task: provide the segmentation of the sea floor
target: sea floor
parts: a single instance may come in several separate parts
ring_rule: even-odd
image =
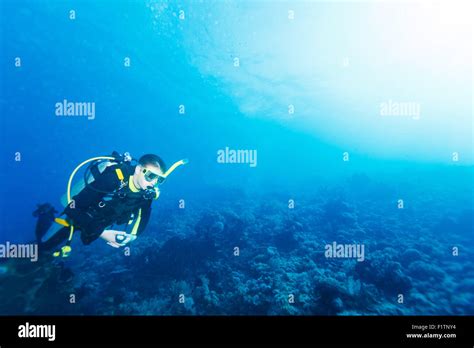
[[[25,260],[11,260],[0,264],[0,314],[176,315],[474,315],[473,213],[469,193],[464,198],[468,203],[460,210],[448,208],[462,203],[449,192],[411,191],[401,206],[395,189],[380,185],[365,177],[353,177],[346,185],[319,188],[294,198],[282,192],[276,194],[263,194],[257,199],[244,193],[221,194],[220,201],[183,209],[159,206],[144,234],[137,239],[129,249],[114,250],[100,240],[85,248],[76,238],[70,258],[64,261],[44,255],[35,263]],[[327,247],[334,244],[363,246],[364,257],[328,257]]]

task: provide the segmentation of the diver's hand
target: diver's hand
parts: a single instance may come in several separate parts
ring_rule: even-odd
[[[115,248],[119,248],[120,247],[124,245],[116,242],[116,236],[119,235],[123,235],[125,238],[126,232],[113,230],[104,230],[100,236],[103,239],[107,242],[107,244]]]
[[[136,235],[129,234],[125,234],[125,238],[124,239],[121,235],[120,238],[121,242],[119,244],[122,246],[124,246],[129,243],[134,241],[136,239]],[[117,239],[116,242],[118,242]]]

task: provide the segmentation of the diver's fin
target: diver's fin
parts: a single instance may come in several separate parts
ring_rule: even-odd
[[[63,227],[53,232],[55,233],[43,242],[39,243],[39,249],[43,251],[47,251],[57,247],[67,239],[69,235],[70,230],[66,227]]]
[[[34,217],[38,217],[40,215],[45,214],[52,213],[53,215],[57,213],[57,212],[53,206],[51,204],[47,203],[42,203],[44,204],[37,204],[37,209],[32,213]]]
[[[37,240],[40,242],[45,233],[49,230],[54,221],[55,215],[58,213],[52,205],[48,203],[38,204],[37,206],[38,208],[33,212],[33,216],[37,217],[38,219],[36,224],[35,233]]]

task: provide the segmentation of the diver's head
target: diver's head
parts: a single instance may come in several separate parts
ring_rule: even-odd
[[[134,172],[133,179],[134,185],[138,188],[142,190],[146,190],[147,188],[151,188],[162,182],[164,179],[163,175],[166,171],[166,165],[164,161],[158,156],[153,154],[146,154],[140,158]]]

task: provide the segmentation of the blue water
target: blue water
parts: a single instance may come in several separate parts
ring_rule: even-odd
[[[14,304],[0,306],[4,313],[75,314],[186,314],[342,315],[363,314],[474,314],[473,209],[472,32],[468,9],[443,3],[216,1],[44,1],[1,1],[1,162],[0,242],[26,243],[34,240],[35,220],[31,214],[38,203],[50,202],[58,208],[71,171],[86,158],[127,151],[137,158],[146,153],[158,153],[168,164],[186,157],[190,163],[176,170],[165,183],[145,233],[133,244],[130,257],[98,241],[85,248],[76,238],[70,259],[37,265],[40,288],[15,278],[14,264],[0,274],[5,292],[22,286],[28,289]],[[365,245],[365,261],[324,257],[325,246],[334,242]],[[95,117],[57,117],[54,106],[65,99],[72,102],[95,102]],[[217,152],[225,148],[258,151],[256,166],[217,162]],[[69,293],[81,294],[74,308],[57,299]],[[73,279],[57,280],[64,268],[73,271]],[[184,304],[176,300],[181,292],[187,296]],[[108,300],[94,305],[99,298]]]

